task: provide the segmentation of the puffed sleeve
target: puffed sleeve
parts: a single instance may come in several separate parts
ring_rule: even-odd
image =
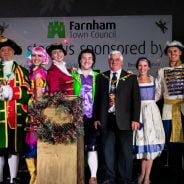
[[[163,84],[164,76],[164,71],[162,68],[158,70],[158,72],[157,76],[155,80],[156,89],[155,94],[155,100],[157,101],[161,99],[163,95],[164,89],[164,82]]]

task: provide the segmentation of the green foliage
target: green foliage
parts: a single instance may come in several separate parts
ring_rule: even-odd
[[[39,138],[41,141],[50,143],[51,144],[60,144],[64,143],[65,144],[72,143],[76,141],[78,136],[84,135],[83,124],[83,115],[82,104],[82,100],[80,97],[76,97],[76,98],[72,100],[68,100],[66,96],[63,93],[60,92],[56,93],[51,97],[49,96],[44,97],[42,101],[39,101],[35,102],[29,106],[29,110],[28,110],[30,118],[29,127],[30,128],[35,131],[34,132],[35,136]],[[61,122],[54,123],[56,122],[52,122],[44,116],[42,112],[45,108],[49,107],[51,106],[60,107],[60,106],[64,107],[64,112],[68,113],[69,112],[72,116],[72,122],[60,123]],[[63,108],[60,109],[63,110]]]

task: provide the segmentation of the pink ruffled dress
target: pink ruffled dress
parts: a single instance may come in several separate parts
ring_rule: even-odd
[[[29,77],[31,81],[31,85],[32,91],[33,92],[32,97],[29,102],[29,106],[30,105],[36,101],[37,95],[36,96],[36,91],[37,87],[41,87],[42,89],[42,95],[45,91],[46,87],[46,77],[47,73],[45,69],[41,66],[32,66],[34,65],[30,66],[30,73]],[[26,152],[25,157],[28,158],[32,158],[37,157],[37,139],[34,135],[34,131],[31,127],[33,126],[30,126],[29,121],[27,123],[28,127],[27,125],[26,142]]]

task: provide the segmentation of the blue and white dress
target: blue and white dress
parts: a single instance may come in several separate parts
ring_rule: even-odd
[[[139,83],[141,98],[141,108],[140,121],[141,125],[142,125],[140,129],[136,131],[134,131],[134,143],[133,141],[135,157],[137,159],[149,159],[153,160],[154,159],[161,154],[162,151],[164,147],[165,141],[165,135],[161,117],[160,112],[157,105],[155,101],[155,84],[154,79],[151,75],[150,77],[151,81],[150,83]]]

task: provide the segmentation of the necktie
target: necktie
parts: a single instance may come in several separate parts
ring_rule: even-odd
[[[112,77],[110,85],[109,98],[109,112],[115,112],[115,108],[114,107],[115,101],[116,87],[117,81],[116,72],[114,72]]]
[[[110,93],[115,94],[116,92],[116,87],[117,81],[116,72],[114,72],[111,80]]]

